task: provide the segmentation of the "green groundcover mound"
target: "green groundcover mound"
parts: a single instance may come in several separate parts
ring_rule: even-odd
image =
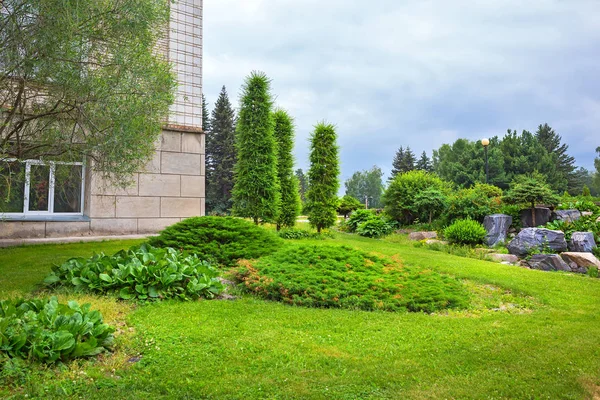
[[[201,259],[214,261],[223,266],[232,266],[240,259],[252,259],[271,254],[283,246],[284,241],[273,232],[242,219],[230,217],[209,217],[195,217],[184,220],[169,227],[162,231],[159,236],[150,239],[149,243],[156,247],[170,247],[191,252],[197,255]]]
[[[429,313],[451,308],[456,309],[466,308],[469,303],[469,294],[462,282],[455,278],[415,266],[405,266],[398,260],[370,254],[349,247],[323,246],[293,246],[255,261],[241,260],[234,271],[235,277],[248,291],[264,298],[301,306],[342,308],[368,310],[401,311],[424,312]]]

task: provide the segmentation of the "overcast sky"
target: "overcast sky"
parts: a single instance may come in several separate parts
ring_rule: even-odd
[[[240,88],[245,76],[252,70],[264,71],[271,79],[277,105],[288,110],[296,121],[296,165],[305,170],[308,166],[308,137],[315,123],[324,120],[337,125],[341,150],[342,180],[346,179],[354,172],[376,165],[389,172],[394,154],[399,146],[410,146],[418,156],[424,149],[431,157],[431,151],[458,138],[478,139],[505,133],[508,128],[535,131],[538,124],[547,122],[564,138],[578,165],[593,169],[594,150],[600,143],[600,0],[369,0],[204,0],[204,92],[212,108],[222,85],[226,85],[233,103],[237,106]]]

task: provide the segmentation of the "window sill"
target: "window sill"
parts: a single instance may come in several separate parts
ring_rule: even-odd
[[[55,222],[88,222],[91,220],[88,216],[82,215],[27,215],[4,215],[0,214],[0,222]]]

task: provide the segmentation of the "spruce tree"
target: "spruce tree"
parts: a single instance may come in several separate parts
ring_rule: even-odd
[[[236,132],[236,139],[237,161],[234,168],[233,211],[236,216],[252,218],[255,223],[276,221],[281,199],[277,171],[277,146],[274,134],[274,128],[272,112],[273,103],[270,91],[270,80],[263,72],[252,72],[246,79],[242,92]]]
[[[273,115],[275,138],[277,142],[278,170],[278,175],[281,193],[281,201],[279,213],[276,223],[278,232],[283,227],[293,227],[300,212],[300,207],[299,184],[293,170],[294,161],[292,153],[294,144],[294,126],[292,118],[283,110],[276,110]]]
[[[212,113],[208,132],[206,136],[206,207],[208,213],[217,214],[227,214],[232,206],[232,191],[234,183],[234,168],[236,160],[235,139],[235,114],[230,102],[225,86],[223,86]]]
[[[544,147],[550,156],[555,167],[554,170],[547,174],[550,182],[555,182],[559,180],[565,182],[569,186],[573,186],[577,184],[574,181],[578,178],[574,175],[575,167],[575,159],[567,153],[568,149],[568,145],[562,143],[562,139],[548,124],[538,125],[538,129],[535,135],[540,144]]]
[[[307,200],[308,218],[311,226],[315,227],[320,234],[322,229],[330,227],[334,225],[336,221],[336,212],[338,204],[337,192],[339,188],[339,175],[340,171],[337,141],[337,136],[335,128],[332,124],[318,123],[315,129],[311,136],[310,157],[310,168],[308,172],[309,186],[307,194]]]
[[[390,181],[393,180],[396,175],[402,172],[402,168],[404,164],[404,150],[402,146],[401,146],[396,153],[392,164],[392,168],[391,175],[389,179]]]
[[[431,160],[428,157],[425,151],[423,151],[421,157],[417,162],[414,169],[421,170],[428,172],[431,172],[432,170]]]
[[[406,150],[404,152],[404,156],[403,161],[401,165],[401,172],[406,172],[411,171],[415,169],[416,158],[410,147],[407,146]]]

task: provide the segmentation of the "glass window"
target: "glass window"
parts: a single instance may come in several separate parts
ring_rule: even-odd
[[[22,213],[24,204],[25,172],[25,166],[23,163],[14,161],[2,161],[0,164],[0,213]]]
[[[83,208],[83,198],[84,168],[83,163],[72,163],[44,162],[36,160],[19,161],[11,160],[2,160],[0,164],[0,217],[14,215],[82,214]]]
[[[49,201],[50,179],[50,166],[46,165],[37,165],[30,165],[29,180],[29,194],[28,211],[48,211]]]
[[[77,213],[81,211],[82,179],[83,181],[82,166],[78,165],[56,165],[55,169],[54,188],[54,213]]]

